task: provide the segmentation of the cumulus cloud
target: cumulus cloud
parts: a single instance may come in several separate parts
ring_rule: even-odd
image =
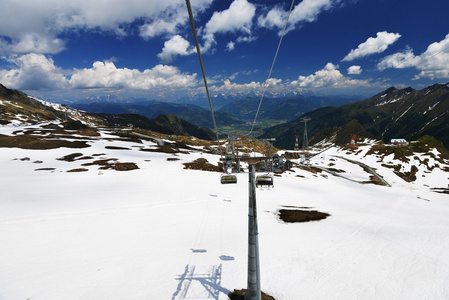
[[[227,44],[226,49],[228,51],[233,51],[235,48],[235,43],[231,41]]]
[[[143,37],[151,37],[163,33],[174,34],[176,26],[188,20],[185,11],[185,4],[176,0],[152,1],[131,0],[127,1],[109,0],[98,1],[84,0],[71,1],[49,0],[23,0],[19,1],[11,0],[3,0],[2,5],[4,9],[0,9],[0,37],[7,37],[0,42],[0,55],[7,55],[21,53],[29,53],[54,54],[64,50],[66,41],[59,38],[60,34],[69,30],[88,29],[105,30],[118,35],[126,34],[123,24],[128,24],[140,18],[145,22],[140,32]],[[202,11],[211,4],[212,0],[195,0],[193,6],[196,11]]]
[[[397,69],[409,67],[414,67],[421,71],[414,79],[429,78],[433,80],[436,78],[449,78],[449,33],[442,41],[433,43],[429,45],[425,52],[416,56],[411,48],[406,48],[405,50],[386,57],[377,65],[378,70],[384,70],[388,68],[397,68]]]
[[[368,38],[365,42],[359,45],[357,49],[352,49],[349,54],[344,57],[341,61],[350,61],[373,54],[378,53],[384,52],[388,47],[390,45],[397,41],[401,36],[400,34],[396,33],[389,33],[384,31],[382,32],[378,32],[376,37],[372,37]]]
[[[5,85],[12,88],[26,90],[58,89],[66,87],[68,82],[66,78],[63,74],[63,71],[55,66],[53,60],[41,54],[28,54],[26,55],[16,56],[8,58],[7,61],[16,66],[16,67],[9,70],[0,70],[0,82]]]
[[[303,23],[312,22],[316,21],[320,13],[331,9],[340,4],[341,0],[303,0],[293,8],[289,21],[287,32],[294,29],[297,26]],[[281,33],[287,20],[288,12],[278,5],[269,11],[266,15],[258,18],[258,25],[266,28],[279,30],[279,34]]]
[[[267,87],[268,88],[272,88],[278,86],[280,83],[281,85],[282,79],[271,78],[267,80],[266,80],[265,84]]]
[[[188,22],[186,11],[185,4],[181,2],[176,6],[167,8],[167,9],[152,17],[147,18],[146,23],[139,27],[140,36],[146,39],[152,38],[161,35],[174,35],[179,32],[181,28],[186,26]],[[196,13],[200,13],[205,7],[205,3],[203,3],[203,6],[198,6],[194,7]]]
[[[258,82],[252,81],[251,83],[243,84],[232,83],[229,79],[228,79],[224,81],[222,86],[213,86],[212,85],[211,90],[216,92],[231,91],[237,91],[241,92],[245,91],[245,92],[257,90],[261,90],[262,88],[261,84]]]
[[[190,43],[182,37],[178,35],[176,35],[169,40],[164,43],[164,47],[161,53],[157,54],[163,63],[169,63],[173,61],[177,56],[182,55],[189,55],[196,52],[196,49],[190,45]]]
[[[255,14],[255,6],[246,0],[234,0],[228,9],[220,12],[215,12],[211,18],[207,23],[205,27],[206,33],[211,34],[220,33],[241,31],[249,34],[252,20]]]
[[[286,86],[282,84],[282,79],[271,78],[264,83],[262,83],[253,81],[249,83],[245,83],[241,84],[237,83],[234,83],[229,79],[224,80],[222,86],[214,85],[209,88],[213,92],[236,92],[240,93],[251,92],[262,92],[265,84],[271,92],[276,91],[284,91],[286,88]]]
[[[0,44],[3,44],[0,47],[0,54],[22,54],[26,53],[47,54],[56,54],[60,52],[65,49],[65,41],[55,37],[38,34],[34,33],[23,34],[19,40],[15,40],[11,43],[9,43],[4,40],[0,40]]]
[[[246,0],[234,0],[231,4],[229,8],[220,12],[215,12],[205,26],[204,31],[204,35],[205,43],[203,47],[205,53],[208,51],[216,44],[215,37],[216,34],[232,32],[239,32],[245,35],[238,41],[251,41],[251,32],[252,20],[255,15],[256,7]]]
[[[421,61],[421,59],[420,58],[415,56],[412,49],[408,47],[403,51],[387,56],[380,61],[377,65],[378,70],[382,71],[388,68],[401,68],[410,67],[418,65]]]
[[[173,66],[161,65],[156,65],[154,68],[145,70],[142,72],[136,69],[121,68],[117,68],[114,63],[109,61],[103,62],[98,61],[94,63],[92,68],[79,70],[74,73],[69,81],[72,87],[77,88],[126,88],[131,89],[146,90],[162,88],[182,88],[197,85],[196,74],[191,75],[181,73],[179,69]]]
[[[358,75],[362,73],[362,71],[361,66],[355,65],[352,66],[347,69],[348,74],[353,75]]]
[[[142,25],[140,28],[140,35],[145,38],[150,38],[163,34],[173,34],[177,31],[176,30],[178,24],[182,24],[184,22],[169,22],[165,20],[155,20],[150,23]]]
[[[364,85],[368,84],[364,81],[358,80],[354,80],[346,77],[338,70],[338,66],[331,63],[328,63],[323,69],[315,72],[315,73],[308,76],[299,76],[297,81],[291,81],[291,86],[297,86],[303,88],[321,88],[325,87],[340,88],[345,88],[352,87],[360,85]]]

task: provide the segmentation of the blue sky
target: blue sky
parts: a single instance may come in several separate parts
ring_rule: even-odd
[[[445,0],[420,1],[416,0],[296,0],[270,80],[266,81],[292,1],[246,0],[191,0],[211,94],[229,94],[262,93],[265,84],[269,93],[291,93],[358,96],[366,98],[391,86],[402,88],[409,86],[419,89],[431,84],[449,82],[449,2]],[[32,95],[57,102],[76,100],[103,95],[117,95],[170,101],[182,97],[197,97],[205,95],[200,68],[184,0],[145,1],[137,0],[74,1],[46,0],[0,0],[0,83],[8,87],[23,90]]]

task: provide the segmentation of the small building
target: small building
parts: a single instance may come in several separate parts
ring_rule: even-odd
[[[391,139],[391,142],[389,142],[393,145],[398,146],[404,146],[410,144],[404,139]]]

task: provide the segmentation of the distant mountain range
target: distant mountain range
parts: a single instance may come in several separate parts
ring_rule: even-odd
[[[63,99],[58,98],[48,99],[53,102],[62,103],[59,101],[63,101],[68,105],[72,106],[73,104],[84,103],[114,103],[143,104],[145,105],[154,102],[159,102],[186,103],[196,105],[207,109],[209,105],[204,90],[199,90],[199,91],[186,94],[182,94],[167,92],[162,95],[153,96],[149,98],[145,97],[136,97],[125,94],[97,95],[93,96],[86,96],[85,98],[81,99],[74,96],[72,97],[68,96]],[[256,98],[260,99],[263,91],[239,92],[233,92],[227,91],[224,93],[211,92],[211,100],[214,108],[217,109],[228,104],[244,98]],[[265,94],[266,97],[277,98],[302,96],[297,91],[289,90],[283,90],[285,91],[275,93],[268,91]]]
[[[210,110],[191,104],[183,104],[160,102],[153,102],[147,105],[133,104],[101,103],[77,104],[71,105],[75,108],[86,111],[96,113],[125,114],[138,114],[151,119],[155,118],[162,114],[166,115],[171,114],[175,115],[197,126],[199,126],[213,129],[212,120]],[[216,112],[215,115],[217,126],[230,126],[244,123],[243,121],[225,112]]]
[[[449,147],[449,88],[445,85],[435,84],[422,90],[390,88],[366,100],[340,105],[349,99],[309,97],[300,96],[281,98],[265,98],[261,106],[258,120],[278,120],[286,123],[265,129],[260,138],[276,138],[275,147],[292,150],[297,134],[301,144],[304,131],[304,123],[301,118],[306,117],[311,119],[307,124],[310,145],[327,139],[339,144],[349,143],[351,135],[375,137],[388,142],[393,138],[401,138],[409,140],[416,140],[425,135],[430,135],[441,141],[445,146]],[[129,104],[94,103],[74,106],[91,113],[85,112],[62,105],[36,99],[16,90],[8,89],[0,84],[0,125],[15,122],[40,123],[55,120],[66,121],[80,121],[87,124],[114,126],[131,126],[171,135],[189,135],[208,140],[214,139],[215,135],[211,130],[211,123],[210,111],[195,105],[158,102],[154,102],[146,105]],[[260,98],[244,98],[222,107],[215,112],[217,126],[238,126],[253,119],[257,110]]]
[[[82,110],[95,113],[126,114],[139,114],[148,118],[155,118],[161,114],[173,114],[195,125],[208,128],[213,130],[213,125],[210,110],[196,105],[184,103],[160,102],[147,102],[147,104],[118,103],[102,102],[72,104],[72,107]],[[270,120],[283,121],[283,122],[292,120],[306,113],[321,107],[332,105],[338,106],[355,101],[351,98],[333,97],[332,98],[311,96],[312,97],[296,96],[295,97],[273,98],[268,97],[263,100],[258,117],[258,121]],[[243,124],[254,119],[261,98],[251,97],[234,101],[214,111],[214,116],[218,127],[226,126],[230,127]]]
[[[444,85],[436,84],[421,90],[415,90],[411,88],[402,89],[390,88],[368,99],[348,104],[338,107],[323,107],[303,115],[311,119],[307,124],[308,135],[310,139],[309,145],[318,142],[326,137],[334,136],[337,141],[349,143],[350,134],[367,135],[383,139],[386,143],[395,138],[403,138],[409,140],[415,140],[424,135],[430,135],[438,139],[447,147],[449,146],[449,88]],[[302,136],[299,140],[301,145],[304,129],[304,123],[298,118],[290,122],[269,128],[265,131],[261,137],[273,137],[277,139],[275,145],[282,148],[293,149],[296,135]],[[352,132],[342,130],[349,126]]]
[[[283,120],[287,121],[295,119],[303,114],[325,106],[338,106],[356,101],[354,98],[334,97],[323,97],[313,96],[307,97],[299,95],[300,96],[277,98],[273,98],[267,97],[263,99],[257,120]],[[253,120],[256,114],[260,102],[260,98],[250,97],[252,98],[244,98],[224,106],[217,110],[220,112],[227,112],[242,120]]]

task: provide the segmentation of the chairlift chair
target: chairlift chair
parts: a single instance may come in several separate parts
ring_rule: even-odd
[[[236,184],[237,182],[237,176],[234,174],[230,174],[226,173],[221,175],[221,184]]]
[[[273,189],[274,185],[273,180],[273,176],[269,174],[265,174],[256,177],[256,187],[264,187],[262,186],[272,187]]]

